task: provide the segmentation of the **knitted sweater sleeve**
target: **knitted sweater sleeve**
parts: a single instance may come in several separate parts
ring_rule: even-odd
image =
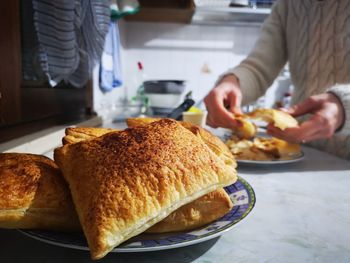
[[[220,76],[218,82],[226,75],[233,74],[239,79],[243,95],[243,105],[253,102],[259,97],[264,94],[267,89],[273,82],[287,61],[287,49],[284,24],[286,19],[285,5],[286,5],[284,0],[279,0],[274,6],[271,13],[262,26],[260,36],[251,52],[246,59],[241,62],[239,66],[229,70]]]
[[[343,135],[349,135],[350,133],[350,84],[343,84],[341,85],[336,85],[329,89],[328,92],[330,92],[337,96],[338,98],[342,103],[344,109],[345,115],[345,120],[344,124],[338,132]]]

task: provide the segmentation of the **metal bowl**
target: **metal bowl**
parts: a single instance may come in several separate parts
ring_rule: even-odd
[[[181,94],[184,92],[185,88],[185,81],[181,80],[148,80],[150,81],[146,81],[142,84],[144,85],[144,90],[145,94]]]

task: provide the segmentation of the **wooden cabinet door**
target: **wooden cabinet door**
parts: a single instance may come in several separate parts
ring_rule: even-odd
[[[53,88],[49,86],[47,82],[31,81],[22,81],[22,67],[21,62],[22,58],[21,43],[26,40],[21,38],[21,25],[27,21],[21,18],[20,5],[22,1],[31,1],[29,0],[2,0],[0,3],[0,64],[0,143],[17,137],[53,126],[58,125],[62,125],[80,121],[89,118],[95,113],[93,112],[92,83],[90,80],[85,87],[78,89],[66,84],[61,84]]]
[[[20,16],[19,1],[4,0],[0,2],[1,15],[0,16],[0,84],[0,125],[2,126],[6,124],[10,125],[19,122],[21,118],[20,100],[21,74],[21,62],[20,29]]]

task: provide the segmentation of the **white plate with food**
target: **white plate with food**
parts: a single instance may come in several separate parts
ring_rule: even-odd
[[[254,206],[256,198],[253,188],[242,178],[238,178],[236,183],[224,188],[233,203],[232,209],[225,215],[221,218],[203,227],[189,231],[158,234],[142,234],[131,239],[114,249],[113,252],[141,252],[163,250],[187,246],[203,242],[219,236],[231,229],[248,215]],[[86,240],[82,232],[64,232],[41,230],[18,230],[22,233],[32,238],[54,245],[76,249],[85,250],[89,250]]]
[[[282,140],[276,138],[270,137],[266,137],[266,135],[261,135],[261,137],[257,137],[253,139],[249,140],[243,139],[238,139],[237,137],[233,136],[226,140],[226,144],[229,148],[232,153],[235,157],[238,164],[257,164],[261,165],[280,164],[293,163],[298,162],[304,159],[304,155],[299,144],[292,144]]]

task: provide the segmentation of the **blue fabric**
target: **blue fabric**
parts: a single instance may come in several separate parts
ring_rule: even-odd
[[[106,36],[103,53],[102,53],[100,69],[100,89],[105,92],[111,91],[115,88],[122,86],[122,77],[120,57],[120,39],[118,26],[117,22],[110,22],[109,30]]]

